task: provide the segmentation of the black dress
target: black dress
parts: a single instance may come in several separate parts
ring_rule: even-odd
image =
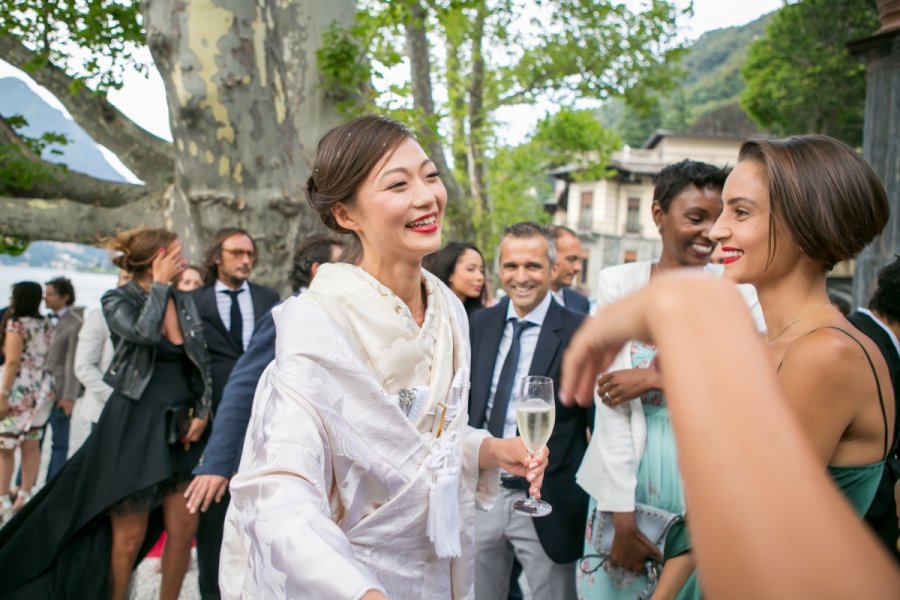
[[[188,480],[202,453],[202,444],[166,444],[166,408],[184,405],[192,406],[203,391],[191,388],[195,366],[183,350],[163,337],[157,345],[153,374],[140,399],[135,402],[114,391],[91,435],[57,475],[46,484],[0,532],[0,598],[83,599],[105,599],[109,597],[111,537],[109,513],[150,511],[147,534],[136,563],[149,551],[162,529],[161,502],[163,495]]]

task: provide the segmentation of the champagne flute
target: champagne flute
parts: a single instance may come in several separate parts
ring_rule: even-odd
[[[539,454],[551,436],[555,421],[555,404],[552,378],[540,376],[526,376],[521,380],[517,406],[517,421],[519,432],[529,453],[533,457]],[[514,503],[513,509],[530,517],[541,517],[552,513],[552,506],[545,501],[530,497]]]

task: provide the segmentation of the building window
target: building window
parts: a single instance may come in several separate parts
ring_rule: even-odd
[[[623,263],[632,263],[637,261],[637,252],[633,250],[628,250],[624,252]]]
[[[592,204],[593,206],[593,191],[581,191],[581,200],[580,204],[581,208],[579,226],[580,229],[587,230],[591,229],[592,225],[593,217]]]
[[[635,197],[629,197],[627,200],[627,209],[625,229],[625,233],[640,233],[640,199]]]

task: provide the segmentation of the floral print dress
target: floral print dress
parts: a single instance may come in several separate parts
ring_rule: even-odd
[[[46,358],[52,335],[52,327],[49,321],[42,317],[20,317],[9,320],[6,324],[6,333],[18,333],[23,339],[22,355],[19,369],[10,388],[8,400],[10,407],[9,413],[0,419],[0,449],[14,449],[24,440],[39,440],[52,408],[53,392],[53,377],[46,363]]]

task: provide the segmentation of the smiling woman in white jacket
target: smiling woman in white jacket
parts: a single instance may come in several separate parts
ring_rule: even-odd
[[[671,512],[684,513],[685,509],[674,441],[653,346],[633,341],[625,344],[608,370],[598,379],[594,434],[577,477],[578,482],[591,496],[589,515],[595,510],[614,512],[615,534],[611,553],[612,561],[600,567],[596,560],[586,559],[581,562],[578,574],[579,598],[635,599],[647,588],[648,581],[643,575],[646,558],[653,556],[662,559],[655,546],[637,528],[634,517],[635,503],[649,504]],[[708,232],[722,210],[721,191],[728,172],[713,166],[693,161],[683,161],[667,167],[659,174],[654,192],[653,217],[662,237],[663,247],[658,262],[645,261],[609,267],[601,271],[597,286],[598,309],[641,289],[661,272],[681,268],[700,268],[720,276],[722,267],[708,264],[715,245],[709,238]],[[700,597],[695,577],[685,584],[689,569],[678,578],[672,579],[672,569],[665,569],[659,591],[671,582],[671,597]],[[758,324],[763,322],[753,286],[744,286],[743,293]],[[585,545],[585,557],[596,554],[589,532]]]

